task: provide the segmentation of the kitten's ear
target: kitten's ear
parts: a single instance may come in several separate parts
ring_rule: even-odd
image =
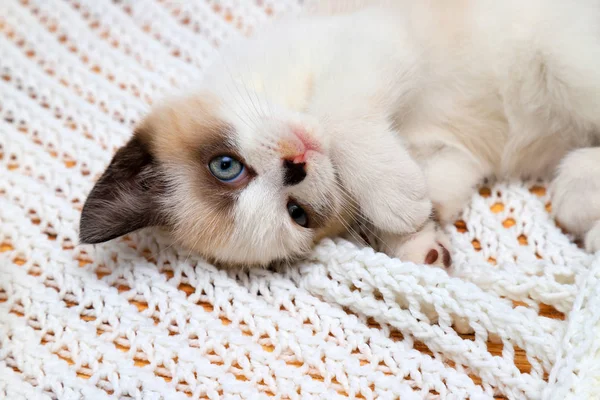
[[[128,143],[117,151],[110,164],[90,193],[84,205],[80,221],[80,244],[93,244],[107,241],[145,227],[165,224],[166,219],[161,209],[160,198],[164,193],[164,184],[158,171],[157,162],[151,153],[147,140],[136,133]]]

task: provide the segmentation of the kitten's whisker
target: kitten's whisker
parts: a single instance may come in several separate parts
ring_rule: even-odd
[[[230,78],[230,82],[236,91],[240,98],[243,98],[243,94],[240,90],[239,86],[235,79],[227,61],[223,55],[221,51],[219,51],[224,65]],[[256,129],[258,127],[257,123],[245,109],[245,107],[241,107],[237,96],[233,92],[232,94],[231,87],[227,86],[234,99],[236,103],[237,107],[239,107],[241,111],[245,113],[248,120],[252,120],[252,124]],[[251,129],[253,128],[249,123],[242,119],[247,125]]]
[[[241,82],[235,84],[237,85],[242,101],[244,101],[244,97],[250,101],[243,103],[243,108],[248,116],[249,115],[253,122],[254,128],[258,130],[260,126],[260,114],[257,109],[251,96],[249,90],[243,77],[241,77]],[[243,94],[240,89],[240,85],[244,92]]]
[[[251,79],[252,89],[253,87],[253,92],[260,110],[261,114],[264,118],[268,117],[266,113],[264,111],[262,102],[259,96],[258,95],[258,91],[256,85],[256,81],[255,79]],[[263,86],[263,91],[264,89],[265,82],[262,82]]]
[[[248,110],[246,111],[247,115],[252,114],[252,119],[254,124],[254,128],[258,130],[260,123],[260,116],[256,107],[249,93],[249,92],[244,75],[238,74],[239,81],[232,78],[232,80],[235,84],[239,94],[240,94],[240,99],[244,97],[239,87],[241,85],[245,92],[246,96],[252,105],[254,109],[255,113],[252,113]],[[238,58],[237,63],[238,64],[240,63]]]
[[[256,128],[256,123],[253,119],[249,112],[247,111],[243,105],[240,105],[240,101],[230,88],[229,90],[230,94],[234,97],[237,108],[241,111],[244,115],[239,114],[235,108],[231,106],[229,108],[244,122],[246,126],[252,130]],[[237,91],[239,95],[239,87]],[[232,85],[236,85],[233,82]]]
[[[358,223],[360,223],[358,220],[362,217],[364,221],[361,227],[377,239],[378,242],[382,244],[391,252],[393,251],[391,247],[373,230],[369,228],[369,222],[363,215],[358,207],[353,204],[353,200],[351,196],[347,193],[345,188],[344,188],[336,181],[335,183],[341,194],[347,196],[349,202],[344,202],[340,201],[342,209],[345,211],[354,211],[353,213]],[[331,196],[335,197],[338,195],[332,191],[329,191]],[[351,207],[350,209],[343,207]],[[338,201],[340,200],[338,197]]]
[[[368,245],[368,244],[361,236],[358,232],[353,229],[351,225],[348,224],[340,214],[336,214],[335,216],[339,222],[343,225],[346,230],[353,238],[357,243],[362,243],[366,245]],[[343,207],[343,203],[332,193],[331,192],[332,197],[336,200],[344,212]],[[329,203],[328,206],[333,206],[333,204],[331,204],[331,199],[328,199]]]
[[[253,127],[250,123],[237,112],[234,107],[229,107],[229,111],[230,109],[238,118],[241,121],[249,128],[252,129]],[[235,97],[232,91],[229,89],[230,94],[235,98]],[[237,99],[236,102],[237,104]]]
[[[250,102],[256,114],[257,121],[260,121],[261,114],[258,109],[250,93],[245,77],[241,74],[240,78],[242,82],[242,86],[246,94],[246,96]],[[256,128],[258,129],[259,125],[257,123]]]
[[[269,113],[269,118],[273,118],[275,116],[271,107],[271,102],[268,100],[273,98],[269,95],[267,88],[267,80],[264,80],[263,84],[263,88]],[[267,53],[268,52],[264,51],[264,61],[266,64],[267,60]]]

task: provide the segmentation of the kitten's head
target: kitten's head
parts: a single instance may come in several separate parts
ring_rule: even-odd
[[[353,216],[342,210],[348,210],[344,191],[337,180],[334,166],[328,154],[329,145],[316,121],[307,116],[283,110],[249,113],[247,109],[224,107],[223,99],[205,93],[169,101],[154,109],[138,127],[132,139],[118,151],[87,199],[80,222],[80,239],[82,243],[97,243],[106,241],[144,227],[158,225],[167,226],[184,246],[211,259],[226,264],[263,265],[304,255],[319,238],[344,232],[344,226]]]

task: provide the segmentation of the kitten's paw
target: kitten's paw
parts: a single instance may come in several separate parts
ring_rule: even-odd
[[[600,215],[600,165],[597,161],[600,157],[600,148],[586,148],[573,151],[563,160],[551,188],[552,196],[552,213],[560,225],[568,231],[580,237],[585,238],[586,248],[599,249],[599,245],[593,244],[598,236]]]
[[[433,266],[449,268],[452,264],[450,240],[447,237],[435,223],[429,222],[423,229],[416,233],[408,236],[394,251],[394,255],[403,261],[410,261],[419,264],[424,264]]]
[[[600,221],[596,221],[596,222],[586,235],[584,240],[586,251],[593,253],[600,251]]]
[[[433,202],[434,218],[437,221],[442,225],[445,225],[453,222],[460,217],[460,214],[467,203],[467,199],[460,198],[456,198],[451,200],[447,200],[443,202]]]

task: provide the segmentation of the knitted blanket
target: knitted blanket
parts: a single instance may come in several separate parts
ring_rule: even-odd
[[[300,11],[302,1],[288,0],[0,0],[0,399],[297,399],[301,398],[422,399],[575,399],[598,398],[600,391],[600,255],[587,255],[549,218],[549,197],[543,182],[496,183],[481,188],[454,226],[447,227],[454,246],[455,273],[450,277],[446,271],[402,262],[340,240],[324,240],[307,261],[285,271],[222,271],[172,244],[163,232],[147,230],[96,247],[77,245],[77,229],[82,203],[118,146],[123,145],[154,99],[196,80],[224,42],[282,14]]]

